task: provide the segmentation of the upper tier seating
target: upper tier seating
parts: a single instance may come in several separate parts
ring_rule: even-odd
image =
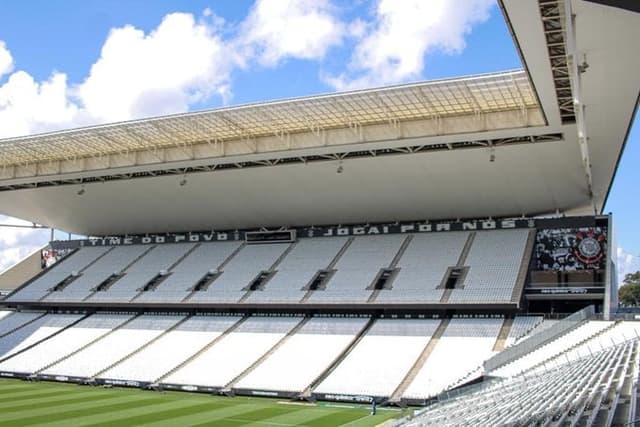
[[[426,346],[441,320],[427,319],[380,319],[371,327],[357,345],[331,374],[313,391],[317,393],[325,393],[376,396],[390,396],[399,385]]]
[[[239,301],[247,291],[246,289],[255,278],[263,271],[268,271],[290,245],[291,244],[254,244],[244,246],[224,267],[220,276],[211,283],[206,290],[193,293],[188,302],[223,302],[234,303]]]
[[[345,349],[355,338],[368,322],[367,318],[320,318],[311,318],[297,333],[290,337],[272,354],[245,377],[238,382],[235,387],[239,389],[278,390],[293,392],[301,392],[313,382]]]
[[[502,230],[477,232],[469,253],[464,264],[470,268],[463,282],[463,289],[453,289],[448,302],[462,302],[466,303],[485,302],[511,302],[514,293],[530,230],[522,229],[520,230]]]
[[[277,273],[268,282],[263,290],[252,292],[246,301],[253,302],[282,302],[293,303],[298,302],[305,296],[306,292],[303,288],[309,284],[319,270],[326,269],[348,240],[343,237],[300,239],[292,250],[277,268]]]
[[[105,334],[123,323],[132,317],[131,315],[111,314],[94,314],[47,340],[7,360],[0,364],[0,370],[25,373],[33,373],[44,368]]]
[[[504,321],[500,318],[479,318],[475,319],[459,318],[450,319],[449,324],[422,368],[417,374],[405,392],[403,397],[412,398],[427,398],[436,395],[460,378],[477,368],[493,354],[493,349]]]
[[[184,316],[172,315],[141,315],[102,339],[88,346],[81,351],[44,370],[42,374],[53,375],[59,375],[79,377],[92,377],[122,359],[160,335],[180,321],[184,319]]]
[[[9,297],[9,301],[80,302],[110,302],[215,304],[256,303],[359,304],[474,303],[504,303],[513,302],[530,230],[517,230],[476,231],[467,255],[466,243],[470,241],[471,232],[411,233],[368,236],[302,238],[293,243],[246,244],[239,242],[184,243],[106,247],[84,247],[35,280]],[[460,278],[454,289],[445,291],[448,269],[463,266]]]
[[[153,382],[189,358],[206,345],[222,334],[241,318],[238,316],[193,316],[136,354],[101,374],[102,378]]]
[[[153,247],[142,245],[136,245],[132,246],[121,246],[115,247],[83,271],[81,276],[60,291],[52,292],[45,297],[45,301],[81,301],[87,298],[93,293],[95,288],[114,274],[119,274],[130,264]]]
[[[104,301],[127,302],[137,295],[142,289],[147,284],[158,275],[162,271],[166,271],[182,257],[188,253],[196,245],[192,243],[181,243],[179,244],[172,244],[158,245],[154,247],[135,263],[126,270],[124,276],[113,283],[107,290],[96,292],[87,300],[91,302],[96,301]]]
[[[265,354],[274,346],[301,321],[302,317],[251,317],[188,363],[164,379],[162,383],[173,384],[193,385],[223,388]]]
[[[451,232],[449,233],[438,233],[414,234],[410,243],[397,265],[400,269],[392,285],[392,289],[382,289],[376,299],[376,302],[392,302],[407,303],[424,302],[435,303],[440,302],[444,289],[437,289],[442,283],[448,268],[456,265],[461,255],[466,242],[469,237],[469,232]]]
[[[110,249],[109,247],[83,247],[54,265],[45,273],[36,279],[27,286],[12,294],[8,299],[10,301],[14,300],[25,301],[36,301],[41,299],[50,292],[51,289],[66,279],[71,275],[80,272]]]
[[[407,235],[395,234],[397,235],[373,236],[364,236],[356,237],[346,251],[340,258],[335,266],[336,272],[327,283],[326,289],[313,291],[308,301],[315,303],[323,302],[342,303],[367,302],[373,291],[370,287],[373,283],[380,270],[389,266],[400,249]]]
[[[136,301],[145,302],[170,302],[174,303],[181,302],[191,294],[193,288],[199,280],[212,270],[217,270],[223,262],[237,250],[241,244],[240,242],[217,242],[213,243],[203,243],[194,250],[176,266],[171,270],[171,274],[154,289],[140,294]]]

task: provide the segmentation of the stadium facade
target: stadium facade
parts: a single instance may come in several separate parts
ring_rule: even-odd
[[[461,420],[460,405],[495,394],[516,398],[527,373],[572,385],[584,380],[616,390],[615,405],[590,395],[569,395],[561,402],[540,392],[545,405],[532,412],[500,409],[497,398],[473,407],[479,420],[491,419],[482,410],[493,405],[500,421],[578,419],[634,420],[638,359],[637,325],[617,320],[615,245],[612,215],[602,212],[638,105],[640,55],[631,54],[640,35],[640,15],[624,1],[501,0],[500,4],[525,68],[521,70],[257,104],[0,140],[0,212],[92,238],[51,242],[45,257],[57,261],[33,277],[27,265],[42,261],[34,256],[1,275],[16,289],[1,302],[8,310],[0,323],[0,376],[223,393],[421,405],[459,388],[460,396],[437,404],[424,420]],[[602,376],[609,360],[616,361],[615,375]],[[592,375],[581,377],[573,366],[582,366]],[[474,390],[460,386],[482,381]]]

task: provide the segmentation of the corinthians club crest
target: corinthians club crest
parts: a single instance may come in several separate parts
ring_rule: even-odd
[[[576,235],[576,239],[574,249],[574,254],[577,259],[583,263],[589,265],[597,263],[604,257],[604,246],[606,238],[604,232],[591,229],[587,231],[579,231]]]

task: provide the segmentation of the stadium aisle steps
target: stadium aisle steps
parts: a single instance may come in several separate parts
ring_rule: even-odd
[[[335,266],[340,260],[344,254],[349,248],[355,239],[356,238],[352,236],[348,238],[348,239],[339,251],[324,270],[329,271],[333,270]],[[306,302],[313,294],[315,290],[309,289],[301,299],[299,302],[302,303]]]
[[[229,382],[223,389],[224,392],[232,392],[232,390],[237,383],[248,375],[264,361],[282,346],[288,339],[299,331],[312,317],[304,317],[300,322],[283,337],[264,354],[243,371]]]
[[[104,338],[130,323],[141,314],[135,314],[116,327],[103,334],[96,338],[88,342],[82,346],[53,362],[48,364],[35,372],[33,373],[37,374],[40,373],[53,366],[82,351],[96,342]]]
[[[201,243],[197,243],[197,244],[192,246],[189,250],[180,256],[180,258],[175,261],[167,270],[167,271],[171,273],[176,267],[177,266],[203,244]],[[131,298],[129,302],[132,302],[145,293],[145,291],[144,290],[140,290],[133,298]],[[161,281],[159,285],[163,284],[162,283]],[[157,284],[156,287],[158,286]]]
[[[402,396],[406,390],[413,381],[415,377],[424,365],[446,329],[451,319],[443,319],[420,355],[405,377],[392,394],[389,399],[390,402],[399,402]]]
[[[193,316],[191,315],[187,315],[176,323],[156,336],[125,356],[101,370],[92,376],[92,378],[96,378],[105,372],[136,354],[138,353],[152,344],[157,341],[166,334],[171,331],[175,329]]]
[[[408,235],[404,241],[390,264],[389,263],[388,269],[395,269],[413,239],[414,235]],[[367,303],[371,303],[375,301],[382,290],[383,289],[374,289],[367,301]]]
[[[328,377],[344,359],[345,359],[364,337],[377,320],[372,317],[361,331],[354,338],[351,342],[320,375],[312,381],[310,385],[300,394],[300,397],[307,398],[311,396],[312,391]]]
[[[295,248],[299,241],[296,240],[290,244],[287,248],[275,261],[266,272],[274,274],[277,267],[291,252]],[[254,291],[248,288],[247,290],[238,301],[238,303],[244,302]],[[271,277],[267,281],[267,282]]]
[[[516,285],[514,288],[511,299],[512,302],[516,303],[520,301],[525,287],[527,274],[529,270],[529,263],[528,261],[532,259],[533,253],[535,247],[537,231],[536,229],[531,229],[529,233],[520,265],[520,269],[516,281]]]
[[[221,334],[217,336],[212,340],[204,346],[199,349],[188,358],[158,378],[154,381],[154,385],[158,385],[165,379],[171,375],[175,372],[182,368],[198,357],[229,334],[235,330],[252,316],[246,315],[241,317],[238,321],[226,330]]]
[[[241,252],[244,247],[246,247],[246,242],[242,242],[236,249],[231,252],[217,268],[216,271],[223,271],[224,267],[235,258],[237,254]],[[189,301],[189,300],[200,291],[193,289],[187,296],[183,298],[181,302],[185,302]]]
[[[504,322],[500,332],[496,340],[496,342],[493,348],[493,351],[496,352],[502,351],[505,347],[506,342],[509,335],[514,322],[514,318],[506,318]]]
[[[143,251],[135,258],[121,270],[121,273],[126,273],[129,268],[135,264],[141,259],[154,249],[158,245],[150,245],[147,249]],[[99,292],[96,287],[85,297],[81,300],[84,302],[92,298],[95,294]],[[117,279],[111,282],[108,287],[102,291],[108,291],[108,289],[116,283],[122,276]]]
[[[464,267],[464,265],[473,245],[476,236],[476,232],[470,232],[466,242],[463,248],[459,258],[456,264],[456,267],[460,268]],[[440,300],[440,303],[448,303],[452,293],[453,293],[453,289],[445,289]]]

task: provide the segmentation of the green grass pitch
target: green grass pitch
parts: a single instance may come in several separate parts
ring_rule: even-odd
[[[180,392],[158,392],[133,389],[92,387],[70,384],[0,379],[0,426],[58,426],[62,427],[77,426],[173,426],[214,426],[218,427],[233,426],[301,426],[320,427],[345,425],[351,427],[377,426],[392,418],[398,417],[402,414],[396,410],[379,410],[377,415],[370,416],[368,406],[321,403],[316,405],[303,405],[276,399],[240,397],[232,398]]]

